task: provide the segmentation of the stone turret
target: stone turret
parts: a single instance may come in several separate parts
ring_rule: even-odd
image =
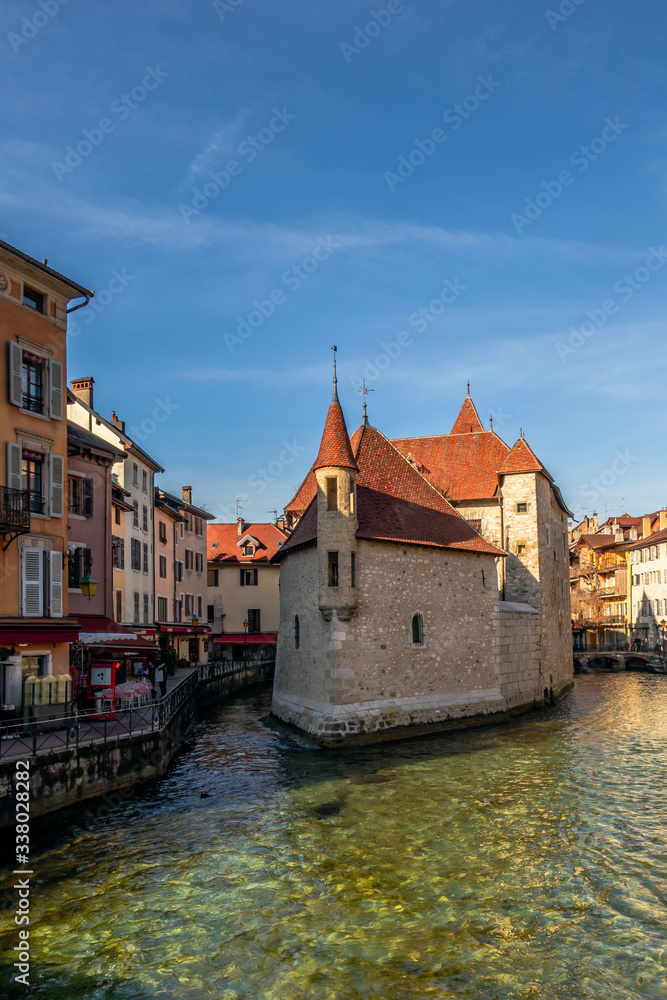
[[[319,608],[325,620],[330,621],[335,611],[339,621],[350,621],[357,607],[356,564],[356,542],[357,520],[356,485],[357,465],[354,458],[344,417],[337,393],[337,380],[334,373],[334,390],[326,421],[319,452],[313,468],[317,483],[317,537],[319,586],[318,590]]]

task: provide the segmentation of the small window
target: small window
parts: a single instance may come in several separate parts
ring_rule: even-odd
[[[209,622],[213,622],[214,620],[214,605],[207,605],[207,621]]]
[[[22,408],[31,412],[45,414],[45,408],[46,360],[23,350],[22,359]]]
[[[159,574],[160,578],[166,579],[167,575],[167,562],[166,557],[161,555],[159,558]]]
[[[138,592],[134,592],[134,623],[138,625],[140,618],[140,596]]]
[[[300,622],[299,617],[300,616],[296,615],[294,621],[294,638],[295,648],[298,649],[300,648]]]
[[[166,622],[168,619],[168,599],[164,597],[158,597],[158,621],[162,622]]]
[[[143,543],[143,572],[148,574],[148,547],[147,543]]]
[[[144,531],[148,531],[148,507],[145,505],[143,505],[142,516],[142,527]]]
[[[138,501],[135,500],[133,503],[133,526],[139,528],[139,508]]]
[[[253,556],[255,553],[255,546],[251,543],[245,543],[243,547],[243,556]]]
[[[517,513],[526,513],[527,511],[527,503],[525,502],[520,502],[518,503],[517,504]]]
[[[423,616],[420,614],[415,614],[412,618],[412,642],[413,646],[424,646],[424,631]]]
[[[517,546],[517,555],[520,556],[524,555],[526,551],[526,544],[524,543],[518,543]]]
[[[40,313],[44,313],[44,306],[45,296],[41,293],[29,287],[24,285],[23,296],[23,303]]]
[[[122,622],[122,598],[123,594],[122,590],[118,589],[115,593],[115,597],[116,607],[115,609],[116,619],[117,622]]]
[[[326,484],[327,510],[334,511],[338,509],[338,482],[337,477],[326,477]]]
[[[351,552],[351,586],[356,588],[356,554]]]
[[[147,493],[148,485],[148,474],[146,470],[143,470],[142,475],[142,490]]]
[[[248,631],[251,633],[257,633],[261,632],[260,617],[260,609],[248,609]]]
[[[240,573],[240,586],[258,586],[258,572],[257,568],[241,568]]]
[[[207,576],[207,586],[219,587],[219,570],[216,569],[210,570],[209,568]]]
[[[115,524],[120,525],[121,523],[121,511],[120,507],[116,506],[114,508],[114,518]]]
[[[328,585],[331,587],[338,587],[339,583],[339,575],[338,552],[328,552]]]
[[[132,479],[133,485],[138,485],[138,465],[135,463],[133,463],[133,474]]]
[[[159,521],[159,539],[161,543],[167,543],[167,532],[166,523],[162,521]]]
[[[143,598],[143,618],[144,624],[148,624],[149,618],[149,595],[144,593]]]
[[[197,595],[197,616],[201,619],[203,615],[203,599],[201,595]]]

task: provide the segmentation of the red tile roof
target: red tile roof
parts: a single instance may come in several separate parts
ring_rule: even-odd
[[[530,447],[524,439],[520,438],[513,447],[498,470],[499,474],[512,474],[530,472],[540,472],[545,473],[550,480],[551,478],[544,467],[539,461]]]
[[[625,552],[634,550],[647,547],[651,545],[667,542],[667,529],[663,529],[636,541],[632,542],[624,547]]]
[[[594,549],[606,548],[617,544],[614,534],[582,534],[577,540],[577,544],[581,541],[585,542],[590,547]]]
[[[357,498],[358,538],[433,546],[503,556],[504,552],[484,539],[448,502],[427,478],[414,468],[404,455],[377,429],[366,425],[353,434],[354,452],[359,473],[357,479]],[[281,559],[283,555],[315,540],[317,536],[317,501],[313,498],[290,538],[281,549],[276,558]]]
[[[511,450],[495,432],[483,431],[479,433],[465,433],[425,437],[394,439],[393,443],[406,458],[410,456],[428,471],[424,474],[453,502],[465,500],[494,498],[498,488],[497,471]]]
[[[468,396],[465,400],[451,430],[450,434],[474,433],[483,432],[484,428],[478,415],[471,398]]]
[[[313,470],[329,466],[356,469],[356,463],[352,451],[342,408],[338,399],[337,393],[334,388],[334,397],[330,405],[317,458],[313,466]]]
[[[317,490],[316,478],[314,472],[314,466],[313,465],[307,474],[293,498],[285,508],[286,513],[300,514],[305,510],[316,494]]]
[[[207,561],[222,564],[255,564],[259,562],[266,562],[274,556],[288,536],[273,523],[244,523],[242,534],[238,534],[237,522],[230,523],[208,523],[207,528]],[[247,535],[254,537],[260,543],[253,556],[242,556],[238,542]]]

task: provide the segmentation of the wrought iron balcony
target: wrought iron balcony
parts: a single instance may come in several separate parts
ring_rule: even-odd
[[[0,532],[5,543],[3,550],[6,550],[10,543],[20,535],[30,532],[30,511],[35,509],[33,502],[33,495],[30,491],[16,490],[5,487],[0,487]]]

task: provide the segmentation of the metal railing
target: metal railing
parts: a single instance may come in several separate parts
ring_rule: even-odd
[[[30,531],[31,492],[22,490],[16,490],[1,485],[0,490],[0,529],[17,531],[21,533]]]
[[[0,724],[0,760],[57,752],[61,750],[76,749],[81,746],[116,741],[136,735],[164,730],[182,706],[194,693],[200,681],[262,666],[273,667],[275,660],[263,660],[220,661],[201,664],[163,697],[143,705],[124,707],[120,698],[113,707],[109,701],[104,711],[93,709],[84,712],[74,711],[46,719],[38,719]]]

